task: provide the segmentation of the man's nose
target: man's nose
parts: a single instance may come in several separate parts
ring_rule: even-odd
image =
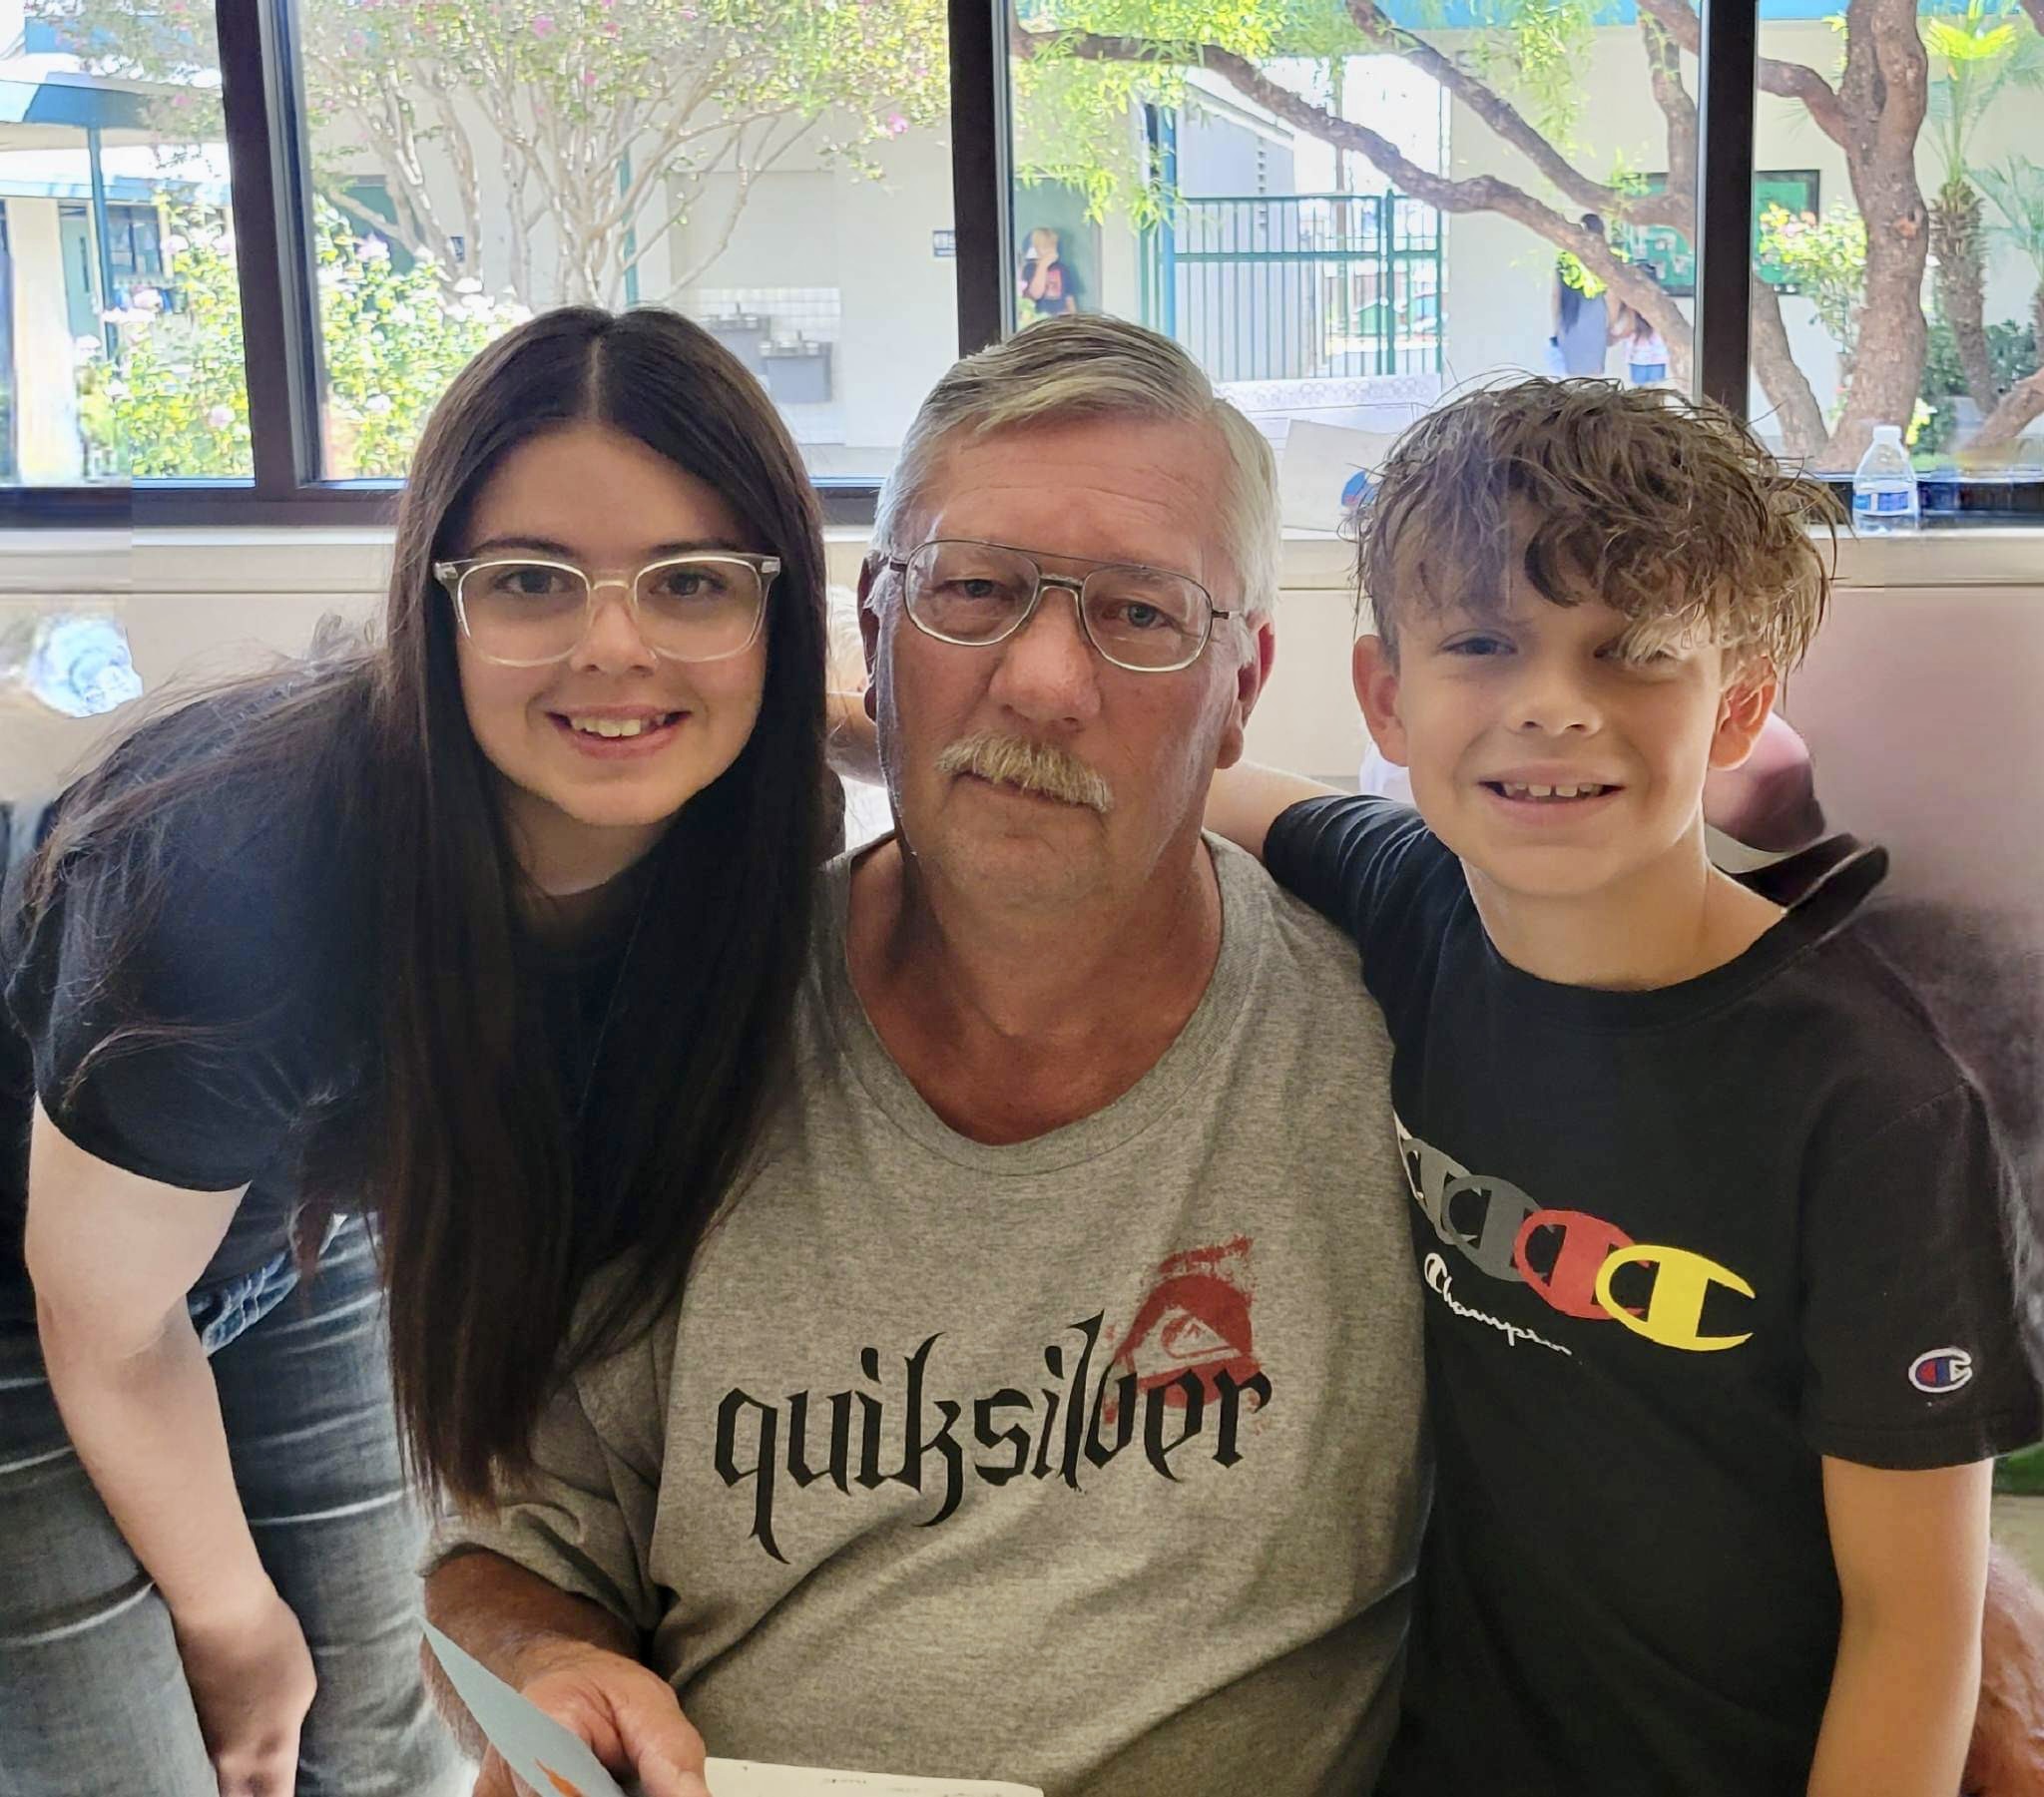
[[[619,673],[652,668],[659,661],[642,636],[629,589],[623,582],[605,581],[594,586],[582,636],[570,660],[575,668],[593,672]]]
[[[1037,722],[1086,721],[1098,713],[1100,659],[1085,636],[1079,618],[1077,594],[1067,587],[1046,585],[1036,611],[1021,630],[994,647],[999,663],[989,687],[993,697],[1018,714]]]

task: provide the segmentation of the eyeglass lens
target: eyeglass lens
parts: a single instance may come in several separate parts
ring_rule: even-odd
[[[1211,605],[1204,591],[1185,577],[1146,567],[1117,566],[1091,571],[1082,584],[1081,605],[1088,634],[1101,653],[1116,664],[1136,670],[1169,670],[1188,665],[1200,652],[1210,627]],[[991,644],[1011,633],[1032,604],[1040,571],[1033,559],[1017,551],[969,542],[941,541],[922,546],[909,561],[905,596],[914,621],[936,636],[959,644]]]
[[[637,627],[649,648],[677,660],[709,661],[747,649],[757,633],[764,601],[764,584],[758,570],[749,563],[724,557],[689,557],[660,562],[640,572],[634,588]],[[589,576],[567,565],[533,560],[498,560],[472,567],[461,577],[460,596],[468,633],[480,653],[508,662],[538,663],[569,655],[587,628],[591,597]]]

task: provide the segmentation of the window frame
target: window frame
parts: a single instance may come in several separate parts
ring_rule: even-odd
[[[249,481],[153,480],[120,485],[0,486],[0,528],[244,527],[388,523],[403,485],[397,480],[327,480],[320,475],[319,347],[302,89],[288,0],[216,0],[224,115],[232,176],[254,470]],[[1750,354],[1749,292],[1758,61],[1758,0],[1700,0],[1698,168],[1707,172],[1699,198],[1696,306],[1697,390],[1746,415]],[[970,354],[1014,328],[1015,299],[1008,272],[1012,186],[1006,0],[947,0],[958,351]],[[829,524],[870,524],[878,483],[824,479],[816,483]],[[1997,487],[2015,503],[1993,515],[2044,518],[2044,482],[2037,489]],[[1961,512],[1979,509],[1989,496],[1961,482]]]

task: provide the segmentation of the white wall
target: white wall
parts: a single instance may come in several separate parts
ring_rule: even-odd
[[[867,156],[881,171],[877,181],[819,157],[810,139],[752,182],[729,242],[698,280],[684,287],[674,284],[715,249],[731,212],[739,178],[729,173],[708,178],[688,223],[647,245],[638,281],[641,300],[698,312],[694,294],[702,287],[838,287],[842,305],[841,343],[832,365],[837,442],[817,445],[809,463],[816,474],[883,474],[914,406],[956,352],[956,262],[933,253],[931,232],[954,227],[948,136],[940,131],[915,130],[898,141],[868,145]],[[488,119],[468,101],[458,103],[483,171],[482,279],[495,291],[511,274],[509,233],[501,191],[502,154]],[[450,222],[461,214],[451,169],[426,146],[428,186]],[[533,231],[536,267],[551,269],[553,235],[543,220]],[[537,308],[555,302],[560,295],[544,291],[523,296]],[[662,207],[655,205],[644,228],[657,229]],[[333,132],[320,147],[337,149],[344,140]],[[825,124],[844,133],[854,128],[835,117]]]
[[[807,157],[756,179],[730,244],[698,281],[680,291],[674,303],[700,316],[702,290],[739,287],[835,287],[840,295],[841,325],[832,371],[833,403],[839,411],[841,446],[811,446],[810,467],[818,474],[883,475],[921,398],[954,358],[957,349],[956,260],[934,253],[932,231],[954,228],[949,140],[936,132],[912,132],[897,143],[877,147],[878,182]],[[706,251],[727,215],[736,177],[720,175],[707,184],[696,225],[678,233],[677,265],[686,269]]]
[[[19,479],[28,484],[61,484],[78,480],[84,471],[73,368],[73,343],[68,311],[57,202],[12,199],[5,202],[9,254],[12,260],[14,401]]]
[[[1842,547],[1837,608],[1806,670],[1791,682],[1786,708],[1826,744],[1825,791],[1908,842],[1966,811],[1951,795],[1977,793],[1994,819],[2031,813],[2044,767],[2044,722],[2033,695],[2044,686],[2044,531],[1978,531]],[[144,534],[131,555],[121,540],[66,533],[0,534],[0,638],[9,613],[76,602],[111,607],[125,620],[138,668],[151,691],[305,649],[322,614],[367,620],[377,615],[388,564],[387,532],[331,531]],[[1364,745],[1346,674],[1351,638],[1350,547],[1330,537],[1297,537],[1286,544],[1276,674],[1251,720],[1250,755],[1325,778],[1352,778]],[[67,720],[0,688],[0,796],[51,787],[123,719]],[[2044,835],[1994,824],[1997,889],[2027,879],[2044,892]],[[829,537],[830,580],[847,606],[864,546],[862,532],[844,529]],[[1965,693],[1954,728],[1902,730],[1918,698]],[[1920,785],[1895,782],[1886,770],[1897,742],[1909,744],[1910,766],[1928,769]],[[1969,622],[1963,638],[1948,627],[1961,616]]]

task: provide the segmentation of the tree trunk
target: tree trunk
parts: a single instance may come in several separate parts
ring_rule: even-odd
[[[2014,385],[2000,401],[1967,448],[1973,451],[1998,449],[2012,445],[2031,421],[2044,413],[2044,368]]]
[[[1916,27],[1915,0],[1849,0],[1846,18],[1846,62],[1838,91],[1846,126],[1848,176],[1867,238],[1861,321],[1843,411],[1816,466],[1832,471],[1853,469],[1880,423],[1910,425],[1920,388],[1926,343],[1922,288],[1929,243],[1927,213],[1914,165],[1915,144],[1927,109],[1927,54]]]
[[[1805,374],[1793,359],[1781,310],[1780,296],[1773,286],[1754,275],[1751,290],[1751,356],[1753,371],[1781,424],[1785,455],[1811,458],[1822,450],[1828,437],[1822,410]]]
[[[1980,451],[1994,450],[2013,445],[2030,422],[2044,412],[2044,364],[2035,371],[2016,383],[1988,416],[1968,448]],[[2044,283],[2040,283],[2033,300],[2034,339],[2040,358],[2044,358]]]
[[[1931,248],[1937,262],[1936,287],[1942,313],[1954,336],[1966,388],[1984,417],[1994,409],[1998,394],[1993,374],[1984,321],[1984,269],[1981,242],[1981,208],[1979,198],[1962,176],[1947,180],[1930,210]]]

